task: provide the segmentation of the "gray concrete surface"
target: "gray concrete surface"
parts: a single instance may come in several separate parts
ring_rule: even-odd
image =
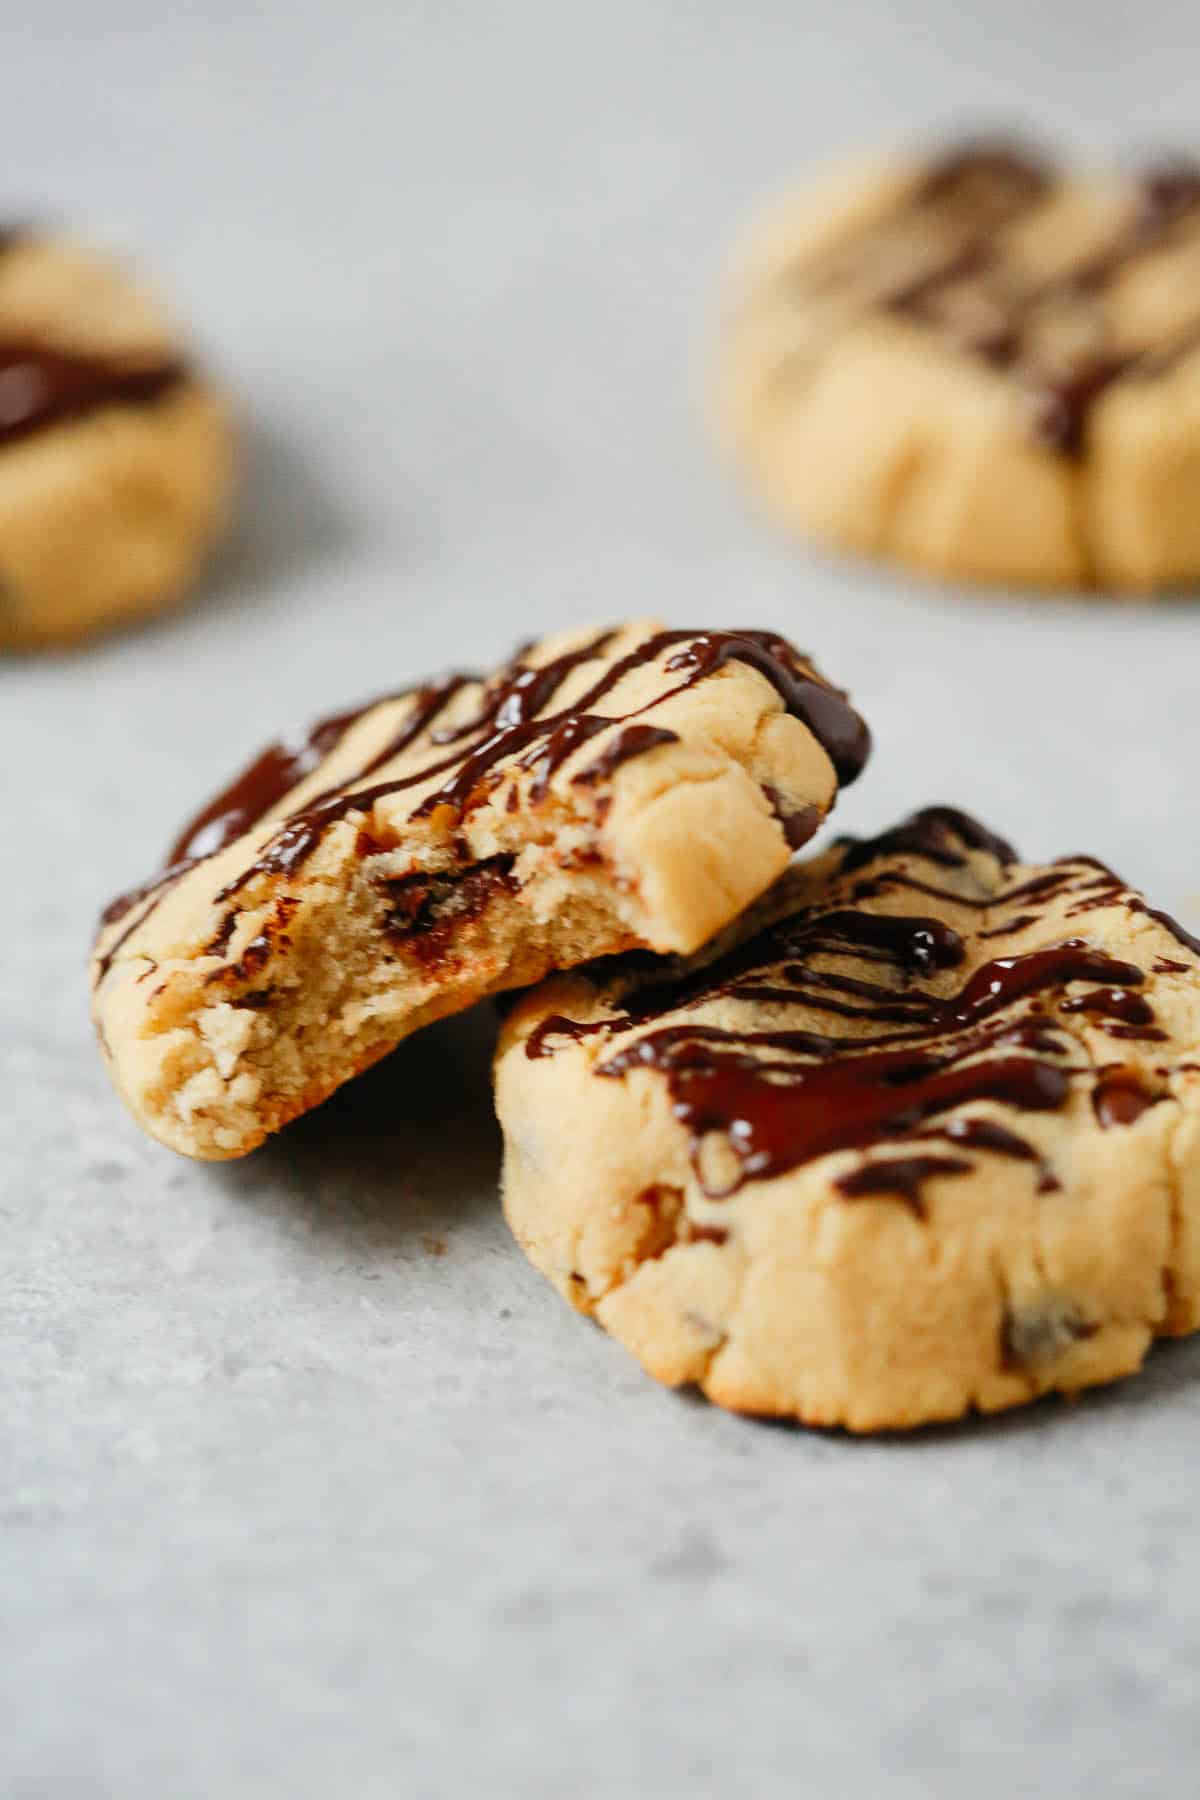
[[[1026,119],[1088,150],[1193,136],[1197,20],[1194,6],[682,3],[176,6],[48,0],[5,30],[6,190],[12,210],[62,217],[140,253],[178,293],[247,412],[249,459],[239,532],[196,606],[143,634],[0,670],[0,1175],[3,1197],[0,1381],[0,1791],[16,1800],[629,1796],[1153,1796],[1194,1792],[1200,1740],[1200,1546],[1193,1522],[1200,1435],[1200,1345],[1165,1349],[1123,1390],[1004,1421],[875,1444],[740,1422],[652,1386],[621,1351],[568,1312],[513,1251],[497,1212],[485,1017],[439,1028],[244,1164],[194,1167],[143,1141],[110,1096],[88,1035],[82,965],[97,905],[152,864],[190,806],[276,728],[430,668],[488,657],[559,621],[652,609],[680,622],[764,622],[788,629],[853,686],[877,728],[877,760],[841,816],[857,829],[934,798],[965,802],[1035,853],[1093,849],[1196,922],[1199,615],[1187,606],[1123,612],[1019,601],[964,605],[870,570],[828,566],[771,538],[727,483],[696,430],[695,371],[724,240],[759,191],[841,142],[970,121]]]

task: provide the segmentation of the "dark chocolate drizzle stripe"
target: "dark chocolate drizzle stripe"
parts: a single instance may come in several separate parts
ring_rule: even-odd
[[[446,732],[440,741],[453,747],[449,754],[406,775],[365,789],[337,790],[289,818],[256,862],[216,897],[224,900],[263,873],[292,873],[306,861],[331,826],[352,812],[367,812],[380,801],[444,775],[448,778],[423,798],[410,817],[430,818],[445,808],[461,819],[472,807],[501,763],[515,757],[540,770],[535,784],[543,788],[553,771],[587,738],[649,710],[735,660],[747,663],[771,682],[790,712],[807,726],[829,754],[843,784],[855,779],[871,747],[867,728],[839,691],[830,687],[779,638],[770,632],[707,632],[661,631],[615,662],[568,708],[535,717],[579,665],[603,655],[614,635],[610,632],[535,669],[516,663],[487,689],[464,748],[461,727]],[[630,715],[595,714],[591,710],[629,675],[683,644],[664,666],[686,678]],[[628,754],[642,754],[663,740],[642,736]]]
[[[0,445],[16,441],[40,431],[109,406],[149,406],[189,379],[192,371],[183,358],[162,356],[139,363],[56,348],[32,338],[0,339]],[[31,242],[37,233],[29,224],[14,223],[0,227],[0,256]]]
[[[59,350],[35,342],[0,341],[0,445],[22,439],[39,431],[111,406],[151,406],[190,377],[188,365],[180,358],[163,359],[138,366]]]
[[[190,870],[220,852],[268,813],[330,754],[348,729],[383,700],[377,700],[345,713],[318,722],[296,741],[279,740],[271,745],[191,819],[170,849],[166,867],[143,884],[116,897],[101,913],[100,929],[116,924],[143,900],[150,901],[99,958],[94,986],[101,985],[118,951],[149,916],[168,891]]]
[[[328,829],[351,813],[367,813],[380,800],[444,776],[448,777],[416,806],[412,818],[429,817],[445,807],[461,818],[487,789],[499,764],[513,758],[535,769],[534,798],[545,793],[551,775],[583,742],[614,726],[624,725],[607,750],[575,779],[587,786],[632,758],[674,739],[676,734],[629,722],[736,660],[751,667],[769,681],[790,713],[804,723],[826,750],[844,786],[858,776],[871,749],[868,729],[841,691],[832,687],[783,639],[767,631],[700,632],[683,629],[659,632],[613,663],[569,707],[538,717],[575,669],[602,656],[617,635],[611,630],[541,666],[531,667],[518,658],[484,686],[478,710],[468,722],[434,733],[433,722],[471,677],[455,675],[417,690],[414,705],[390,743],[352,776],[285,818],[256,860],[214,897],[218,903],[231,898],[260,875],[295,873],[311,855]],[[254,826],[329,754],[344,733],[376,703],[322,722],[296,742],[275,743],[189,823],[171,850],[171,866],[147,886],[111,903],[101,924],[114,924],[139,898],[154,896],[137,922],[142,923],[174,880]],[[610,716],[591,710],[631,674],[669,652],[664,668],[682,679],[631,714]],[[401,777],[363,788],[354,786],[425,735],[448,753]],[[99,980],[108,971],[117,944],[101,960]]]
[[[901,208],[899,217],[931,211],[942,214],[951,228],[944,258],[882,295],[881,307],[938,333],[960,350],[1013,377],[1030,391],[1032,433],[1048,448],[1071,457],[1082,453],[1090,411],[1116,381],[1158,378],[1200,348],[1200,318],[1188,320],[1174,336],[1121,354],[1099,347],[1067,370],[1042,367],[1026,339],[1036,317],[1057,306],[1090,307],[1102,325],[1097,305],[1112,282],[1142,258],[1200,231],[1200,167],[1180,160],[1149,168],[1140,177],[1129,213],[1108,244],[1043,283],[1021,290],[996,241],[996,234],[1042,203],[1053,190],[1053,177],[1042,162],[1013,146],[983,144],[963,147],[934,163]],[[951,286],[975,282],[984,305],[982,322],[966,331],[955,329],[938,311],[939,302]],[[873,232],[868,230],[858,247],[868,249]]]
[[[45,429],[109,406],[151,406],[191,377],[191,367],[180,357],[161,357],[139,362],[55,348],[34,338],[0,338],[0,445],[17,441]],[[38,233],[27,223],[0,225],[0,256],[31,242]]]
[[[848,1199],[883,1196],[901,1198],[917,1216],[925,1216],[921,1188],[924,1181],[934,1176],[954,1176],[973,1172],[974,1165],[965,1158],[923,1154],[910,1157],[869,1161],[839,1177],[834,1184],[839,1194]]]
[[[168,867],[214,855],[245,833],[304,780],[333,752],[341,738],[360,718],[380,704],[405,697],[402,693],[383,697],[349,711],[317,722],[298,739],[275,741],[194,817],[184,828],[168,853]]]
[[[848,873],[863,868],[879,858],[909,853],[947,868],[965,867],[968,851],[983,851],[992,855],[1004,868],[1018,861],[1018,854],[1012,845],[960,810],[946,805],[937,805],[922,809],[897,826],[869,838],[839,837],[837,843],[844,851],[842,873]],[[957,899],[958,895],[946,894],[947,898]]]
[[[1066,1104],[1073,1076],[1093,1073],[1062,1061],[1072,1042],[1048,1008],[1081,1015],[1112,1036],[1158,1037],[1142,970],[1074,938],[1024,955],[996,958],[979,967],[955,994],[940,997],[918,984],[920,977],[963,961],[963,941],[943,921],[842,909],[793,916],[689,979],[636,995],[614,1016],[583,1022],[559,1016],[543,1019],[525,1043],[529,1058],[552,1054],[556,1043],[596,1036],[630,1042],[605,1051],[593,1067],[597,1076],[617,1080],[638,1069],[654,1070],[667,1081],[675,1115],[688,1130],[696,1176],[711,1198],[731,1194],[747,1180],[769,1178],[835,1151],[940,1138],[953,1145],[1030,1162],[1045,1193],[1059,1184],[1032,1143],[992,1120],[941,1116],[972,1101],[996,1100],[1018,1111],[1053,1111]],[[717,998],[751,1005],[794,1006],[894,1028],[854,1038],[804,1029],[717,1026],[683,1018],[647,1031],[665,1013],[680,1013]],[[1159,1099],[1133,1071],[1118,1068],[1099,1080],[1092,1096],[1097,1119],[1105,1128],[1130,1124]],[[944,809],[934,809],[877,840],[946,865],[953,854]],[[919,1211],[920,1174],[933,1174],[932,1159],[907,1158],[877,1177],[854,1171],[845,1197],[891,1191]],[[1069,879],[1086,889],[1096,881],[1093,863],[1077,858],[1071,867],[1034,878],[1003,895],[965,904],[985,909],[1036,889],[1052,899]],[[890,964],[900,979],[895,986],[812,967],[818,955]],[[706,1142],[713,1133],[723,1140],[736,1172],[716,1182],[706,1161]],[[1003,865],[1013,860],[1007,846],[967,820],[958,842],[964,850],[995,842]],[[851,844],[842,868],[862,867],[872,859]]]

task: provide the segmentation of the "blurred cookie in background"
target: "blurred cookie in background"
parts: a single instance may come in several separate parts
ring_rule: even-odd
[[[224,520],[233,470],[233,435],[225,402],[188,360],[176,329],[151,291],[110,259],[34,228],[17,227],[0,233],[0,650],[63,643],[166,607],[181,598]]]
[[[980,142],[928,158],[885,156],[843,167],[786,201],[758,226],[739,261],[723,326],[717,398],[719,428],[772,511],[785,523],[848,550],[888,558],[955,581],[1143,592],[1191,584],[1200,574],[1200,163],[1164,160],[1132,174],[1069,174],[1021,145]]]

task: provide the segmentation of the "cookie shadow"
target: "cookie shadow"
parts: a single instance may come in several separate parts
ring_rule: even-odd
[[[485,1005],[425,1029],[249,1156],[237,1162],[209,1165],[209,1174],[242,1204],[302,1224],[313,1240],[369,1257],[417,1245],[440,1255],[446,1233],[499,1210],[498,1187],[501,1145],[491,1099],[490,1062],[499,1021],[491,1006]]]
[[[266,419],[252,417],[240,424],[238,465],[230,526],[213,556],[199,599],[210,606],[245,597],[247,591],[273,586],[319,564],[336,559],[360,533],[348,507],[313,460],[308,447]]]

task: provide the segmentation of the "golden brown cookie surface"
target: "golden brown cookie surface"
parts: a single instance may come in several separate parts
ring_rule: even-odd
[[[1137,1368],[1153,1338],[1200,1325],[1200,942],[1088,857],[1029,867],[975,821],[936,807],[875,840],[849,843],[787,874],[758,910],[775,921],[724,956],[668,978],[580,972],[548,981],[513,1010],[497,1052],[497,1103],[505,1135],[505,1211],[530,1259],[666,1383],[697,1382],[720,1405],[863,1430],[909,1426],[1107,1381]]]
[[[983,145],[929,160],[882,159],[844,171],[784,207],[762,229],[736,282],[722,349],[719,407],[724,429],[773,509],[788,521],[846,548],[893,558],[946,577],[984,582],[1103,587],[1139,591],[1193,582],[1200,566],[1200,165],[1165,161],[1135,176],[1091,177],[1066,173],[1022,149]]]

